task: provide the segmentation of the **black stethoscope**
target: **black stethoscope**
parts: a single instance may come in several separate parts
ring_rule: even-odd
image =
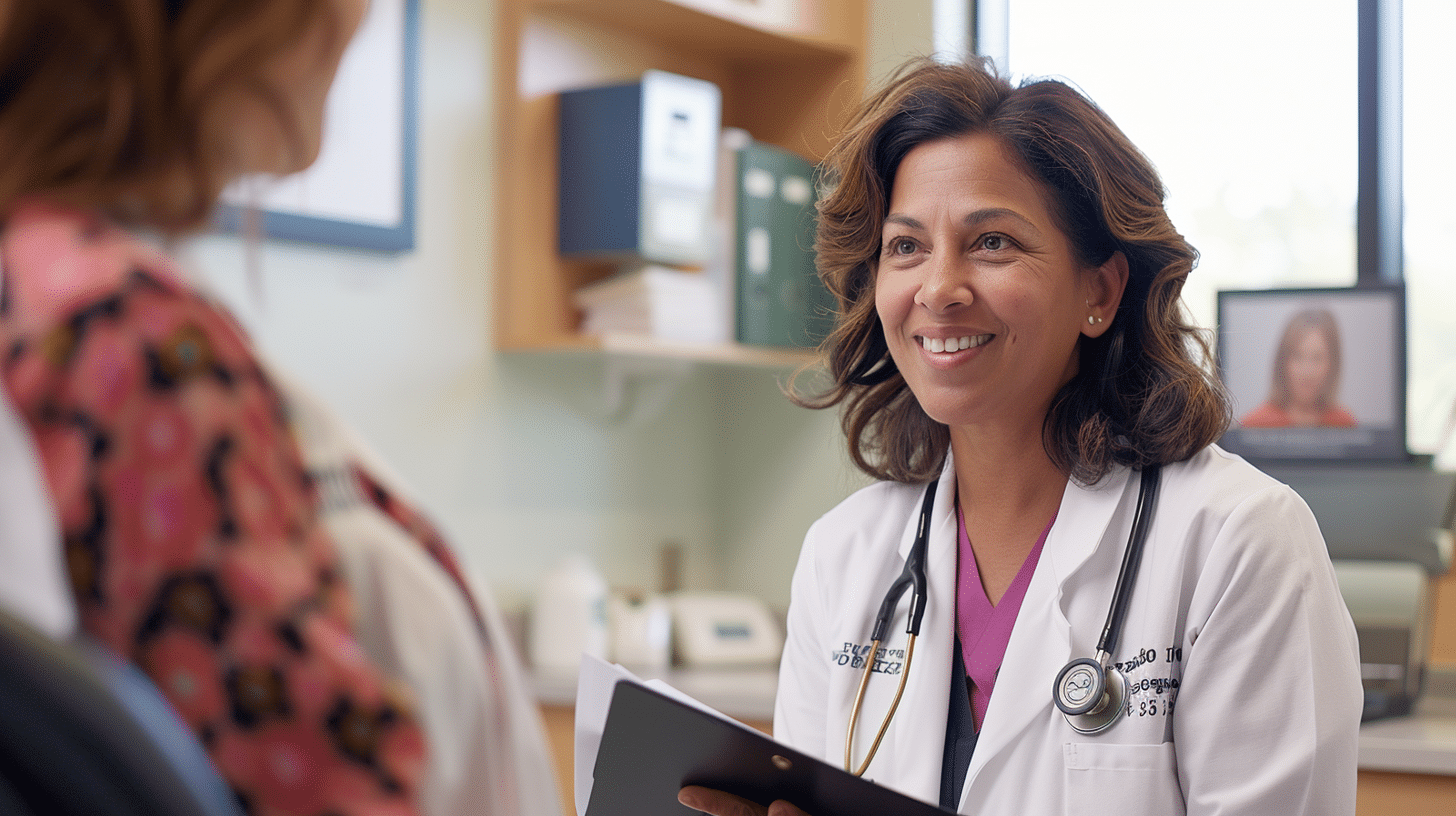
[[[916,536],[902,572],[887,591],[876,616],[872,636],[873,643],[853,703],[845,745],[845,769],[858,776],[864,773],[876,752],[901,699],[913,659],[914,647],[926,606],[925,563],[931,512],[938,482],[932,481],[926,487],[917,525]],[[1106,620],[1094,657],[1073,659],[1059,672],[1053,687],[1053,700],[1073,729],[1084,734],[1097,734],[1111,727],[1122,713],[1129,690],[1127,678],[1110,663],[1117,646],[1150,524],[1150,518],[1160,483],[1160,467],[1151,465],[1142,471],[1135,513]],[[852,759],[853,737],[868,680],[882,639],[904,591],[912,586],[906,656],[896,693],[863,762],[855,769]]]

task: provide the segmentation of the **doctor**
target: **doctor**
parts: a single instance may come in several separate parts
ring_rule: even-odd
[[[834,385],[825,395],[799,400],[816,409],[840,404],[851,457],[879,482],[856,493],[811,526],[795,573],[775,716],[776,739],[911,796],[968,814],[1353,814],[1361,696],[1356,638],[1315,519],[1296,493],[1213,444],[1228,424],[1230,408],[1209,367],[1205,342],[1184,318],[1179,293],[1197,255],[1169,221],[1157,172],[1098,107],[1061,82],[1041,80],[1015,87],[979,67],[916,61],[867,101],[825,163],[833,186],[821,204],[817,246],[821,275],[839,299],[842,314],[825,348]],[[687,787],[682,802],[721,815],[764,811],[716,791]],[[873,627],[883,604],[889,619],[876,642]],[[885,594],[904,575],[908,585],[898,600]],[[776,802],[771,813],[795,813],[791,803]],[[914,642],[905,630],[923,613]]]

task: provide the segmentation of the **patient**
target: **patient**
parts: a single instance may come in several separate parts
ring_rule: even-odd
[[[467,584],[445,543],[327,411],[261,361],[237,323],[188,281],[167,251],[174,242],[205,227],[222,188],[247,173],[289,174],[310,166],[320,149],[324,102],[340,59],[367,8],[367,0],[53,0],[0,4],[0,391],[0,602],[58,638],[79,628],[144,669],[197,736],[246,812],[260,814],[559,813],[539,721],[489,599]]]

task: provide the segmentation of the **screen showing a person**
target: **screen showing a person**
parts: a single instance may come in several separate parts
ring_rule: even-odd
[[[1402,459],[1407,457],[1404,423],[1404,299],[1400,288],[1220,291],[1218,348],[1221,373],[1234,405],[1234,424],[1221,443],[1227,449],[1254,458],[1306,460],[1365,459]]]

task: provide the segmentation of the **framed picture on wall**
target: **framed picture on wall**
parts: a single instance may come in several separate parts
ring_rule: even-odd
[[[1218,356],[1221,375],[1234,404],[1234,424],[1221,442],[1225,448],[1253,459],[1296,461],[1409,460],[1405,434],[1406,405],[1405,310],[1403,286],[1332,289],[1289,289],[1222,291],[1218,293]]]
[[[305,172],[283,179],[256,177],[243,179],[224,192],[216,223],[224,231],[246,231],[248,209],[256,208],[263,237],[380,251],[405,251],[414,247],[416,164],[416,127],[420,0],[371,0],[368,12],[343,57],[328,100],[322,148],[316,163]]]

